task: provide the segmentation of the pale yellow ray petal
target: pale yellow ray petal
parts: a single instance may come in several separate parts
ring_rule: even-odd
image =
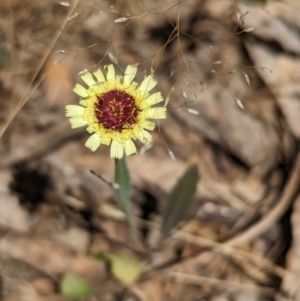
[[[96,78],[98,82],[104,82],[106,81],[104,76],[101,70],[99,68],[97,71],[93,73]]]
[[[164,107],[158,107],[156,108],[151,108],[148,112],[148,118],[158,119],[162,119],[166,118],[166,108]]]
[[[144,121],[142,124],[143,128],[147,129],[148,130],[152,130],[150,131],[154,130],[155,126],[156,126],[155,123],[148,120]]]
[[[87,91],[82,85],[78,84],[77,83],[73,89],[73,91],[77,94],[82,97],[87,97],[90,95],[87,92]]]
[[[94,133],[94,134],[90,136],[88,140],[86,141],[85,146],[89,149],[94,152],[95,151],[97,150],[101,143],[101,137],[96,133]]]
[[[164,100],[162,96],[161,92],[157,92],[153,94],[152,94],[145,100],[149,105],[153,105],[161,102]]]
[[[73,129],[76,128],[77,128],[87,125],[88,122],[82,119],[82,117],[73,117],[69,119],[71,126]]]
[[[78,117],[83,115],[84,113],[84,108],[82,106],[74,105],[67,105],[65,109],[66,109],[66,116],[69,117]]]
[[[155,87],[157,83],[152,76],[153,75],[150,75],[146,77],[141,84],[139,88],[142,93],[145,94],[146,94]]]
[[[124,78],[124,83],[129,84],[131,84],[133,80],[136,75],[137,71],[137,67],[132,65],[128,65],[125,71]]]
[[[124,147],[123,144],[121,144],[113,140],[111,144],[110,153],[111,158],[121,159],[123,156],[124,151]]]
[[[96,130],[94,125],[89,125],[86,129],[87,132],[91,134],[95,132]]]
[[[82,99],[82,100],[79,101],[79,104],[83,106],[87,106],[87,102],[86,101]]]
[[[84,82],[89,86],[92,86],[95,82],[95,80],[92,74],[88,72],[86,73],[84,73],[81,77]]]
[[[139,139],[142,143],[147,144],[151,143],[153,140],[153,139],[151,135],[151,134],[144,130],[143,130],[140,132]]]
[[[111,63],[110,65],[106,65],[105,68],[107,72],[106,75],[107,81],[114,80],[115,80],[115,70],[113,65]]]
[[[136,147],[135,145],[131,139],[129,139],[125,142],[124,146],[125,152],[127,156],[129,156],[133,154],[136,154],[137,150],[136,151]]]

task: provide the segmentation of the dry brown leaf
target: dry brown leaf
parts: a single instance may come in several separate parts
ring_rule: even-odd
[[[300,62],[298,58],[294,57],[282,52],[282,53],[275,51],[266,44],[252,40],[245,40],[245,45],[256,66],[270,68],[274,72],[271,74],[267,72],[260,71],[260,75],[261,77],[272,93],[276,98],[277,102],[289,125],[292,132],[296,137],[300,138],[300,125],[299,121],[300,111],[300,86],[299,88],[300,72],[298,66]]]
[[[275,41],[280,44],[282,48],[289,52],[300,54],[300,39],[297,32],[300,28],[299,15],[300,11],[300,7],[296,8],[285,3],[276,2],[276,4],[269,1],[269,5],[266,6],[264,11],[259,5],[240,5],[241,11],[250,11],[244,22],[244,28],[251,26],[257,29],[250,34],[268,42]]]

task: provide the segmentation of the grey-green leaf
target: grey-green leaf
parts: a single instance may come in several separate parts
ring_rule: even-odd
[[[115,196],[119,209],[123,211],[126,215],[128,213],[128,209],[131,201],[131,188],[130,177],[126,162],[124,158],[120,159],[116,159],[115,162],[115,183],[113,187],[114,189]]]
[[[0,70],[4,68],[9,62],[10,60],[10,56],[9,52],[0,49]]]
[[[61,283],[60,284],[60,291],[63,296],[67,298],[75,299],[87,297],[91,295],[92,293],[92,288],[88,282],[85,279],[78,275],[71,273],[67,273],[63,278]]]
[[[193,165],[186,172],[179,180],[173,189],[168,198],[164,210],[163,214],[162,237],[165,238],[172,229],[184,218],[188,211],[192,203],[196,190],[197,184],[199,177],[197,166]]]
[[[260,5],[264,5],[266,4],[266,0],[243,0],[241,1],[247,4]]]
[[[124,212],[127,222],[130,227],[133,234],[137,235],[137,230],[133,223],[132,223],[129,210],[131,201],[131,189],[130,176],[125,159],[123,158],[121,159],[116,159],[115,162],[115,182],[112,187],[113,187],[114,192],[116,201],[118,206],[120,210]]]

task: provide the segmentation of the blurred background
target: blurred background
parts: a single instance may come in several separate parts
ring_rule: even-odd
[[[79,297],[83,300],[129,301],[192,300],[227,301],[300,300],[299,280],[300,276],[300,201],[299,192],[300,170],[299,144],[300,132],[300,3],[296,0],[269,1],[231,0],[76,0],[72,1],[36,0],[2,0],[0,4],[0,235],[0,300],[56,301]],[[114,180],[114,162],[109,157],[109,147],[102,146],[94,154],[83,146],[89,135],[84,129],[72,130],[65,115],[65,105],[78,103],[78,97],[72,90],[76,82],[83,84],[79,75],[87,70],[92,72],[112,62],[121,75],[128,64],[139,64],[137,82],[151,72],[158,82],[157,91],[162,91],[168,110],[168,118],[161,121],[153,135],[155,144],[146,151],[139,145],[140,153],[127,159],[133,186],[131,212],[142,240],[133,236],[115,204],[111,188],[89,172],[93,170],[109,181]],[[192,208],[188,215],[165,241],[161,248],[159,243],[162,209],[173,186],[191,164],[196,164],[200,177]],[[73,295],[79,286],[82,291]]]

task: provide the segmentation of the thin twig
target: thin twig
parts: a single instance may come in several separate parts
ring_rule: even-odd
[[[226,288],[231,287],[229,288],[239,290],[256,291],[262,293],[262,292],[268,294],[274,294],[274,288],[270,287],[265,287],[256,285],[249,283],[244,283],[214,278],[184,273],[180,272],[176,272],[172,271],[169,275],[170,280],[173,281],[186,284],[193,285],[208,285]]]
[[[244,231],[231,238],[224,243],[229,246],[237,246],[250,241],[259,236],[268,230],[273,225],[283,216],[290,206],[296,195],[299,190],[300,176],[300,154],[299,152],[293,164],[293,168],[291,172],[281,196],[278,202],[273,209],[270,210],[261,220]]]
[[[203,237],[198,236],[182,231],[175,231],[173,235],[174,238],[200,246],[204,246],[210,248],[219,253],[232,258],[236,259],[241,262],[242,260],[246,260],[254,264],[258,264],[266,269],[270,272],[279,277],[284,277],[285,269],[273,263],[269,260],[261,256],[238,249],[235,247],[229,246],[223,243],[219,243]]]
[[[253,254],[222,243],[221,243],[202,237],[180,230],[174,230],[171,237],[176,239],[196,245],[200,246],[204,246],[210,248],[219,253],[232,258],[237,259],[240,263],[242,260],[246,260],[253,264],[260,264],[260,267],[263,267],[275,275],[281,278],[285,274],[285,269],[275,264],[269,260],[259,255]],[[99,214],[103,215],[108,218],[125,221],[125,217],[124,213],[112,205],[103,203],[99,208]],[[153,230],[160,231],[161,227],[159,223],[142,219],[137,217],[133,217],[133,219],[138,226],[146,227]],[[145,267],[144,272],[146,273],[150,270]],[[67,200],[66,195],[61,199]]]
[[[0,140],[3,136],[3,135],[7,129],[10,124],[22,108],[25,105],[32,94],[31,88],[39,73],[41,69],[51,52],[54,46],[61,34],[67,23],[69,18],[73,13],[79,2],[79,0],[75,0],[75,1],[62,23],[61,27],[60,28],[57,32],[44,54],[37,66],[33,76],[29,84],[28,83],[28,87],[24,93],[24,95],[17,104],[13,111],[9,114],[3,126],[0,130]],[[38,87],[39,83],[35,86]],[[41,81],[40,79],[39,84]]]
[[[92,170],[90,170],[91,173],[100,179],[106,184],[111,187],[114,188],[113,185],[113,184],[114,183],[110,182],[103,177],[99,174]]]

